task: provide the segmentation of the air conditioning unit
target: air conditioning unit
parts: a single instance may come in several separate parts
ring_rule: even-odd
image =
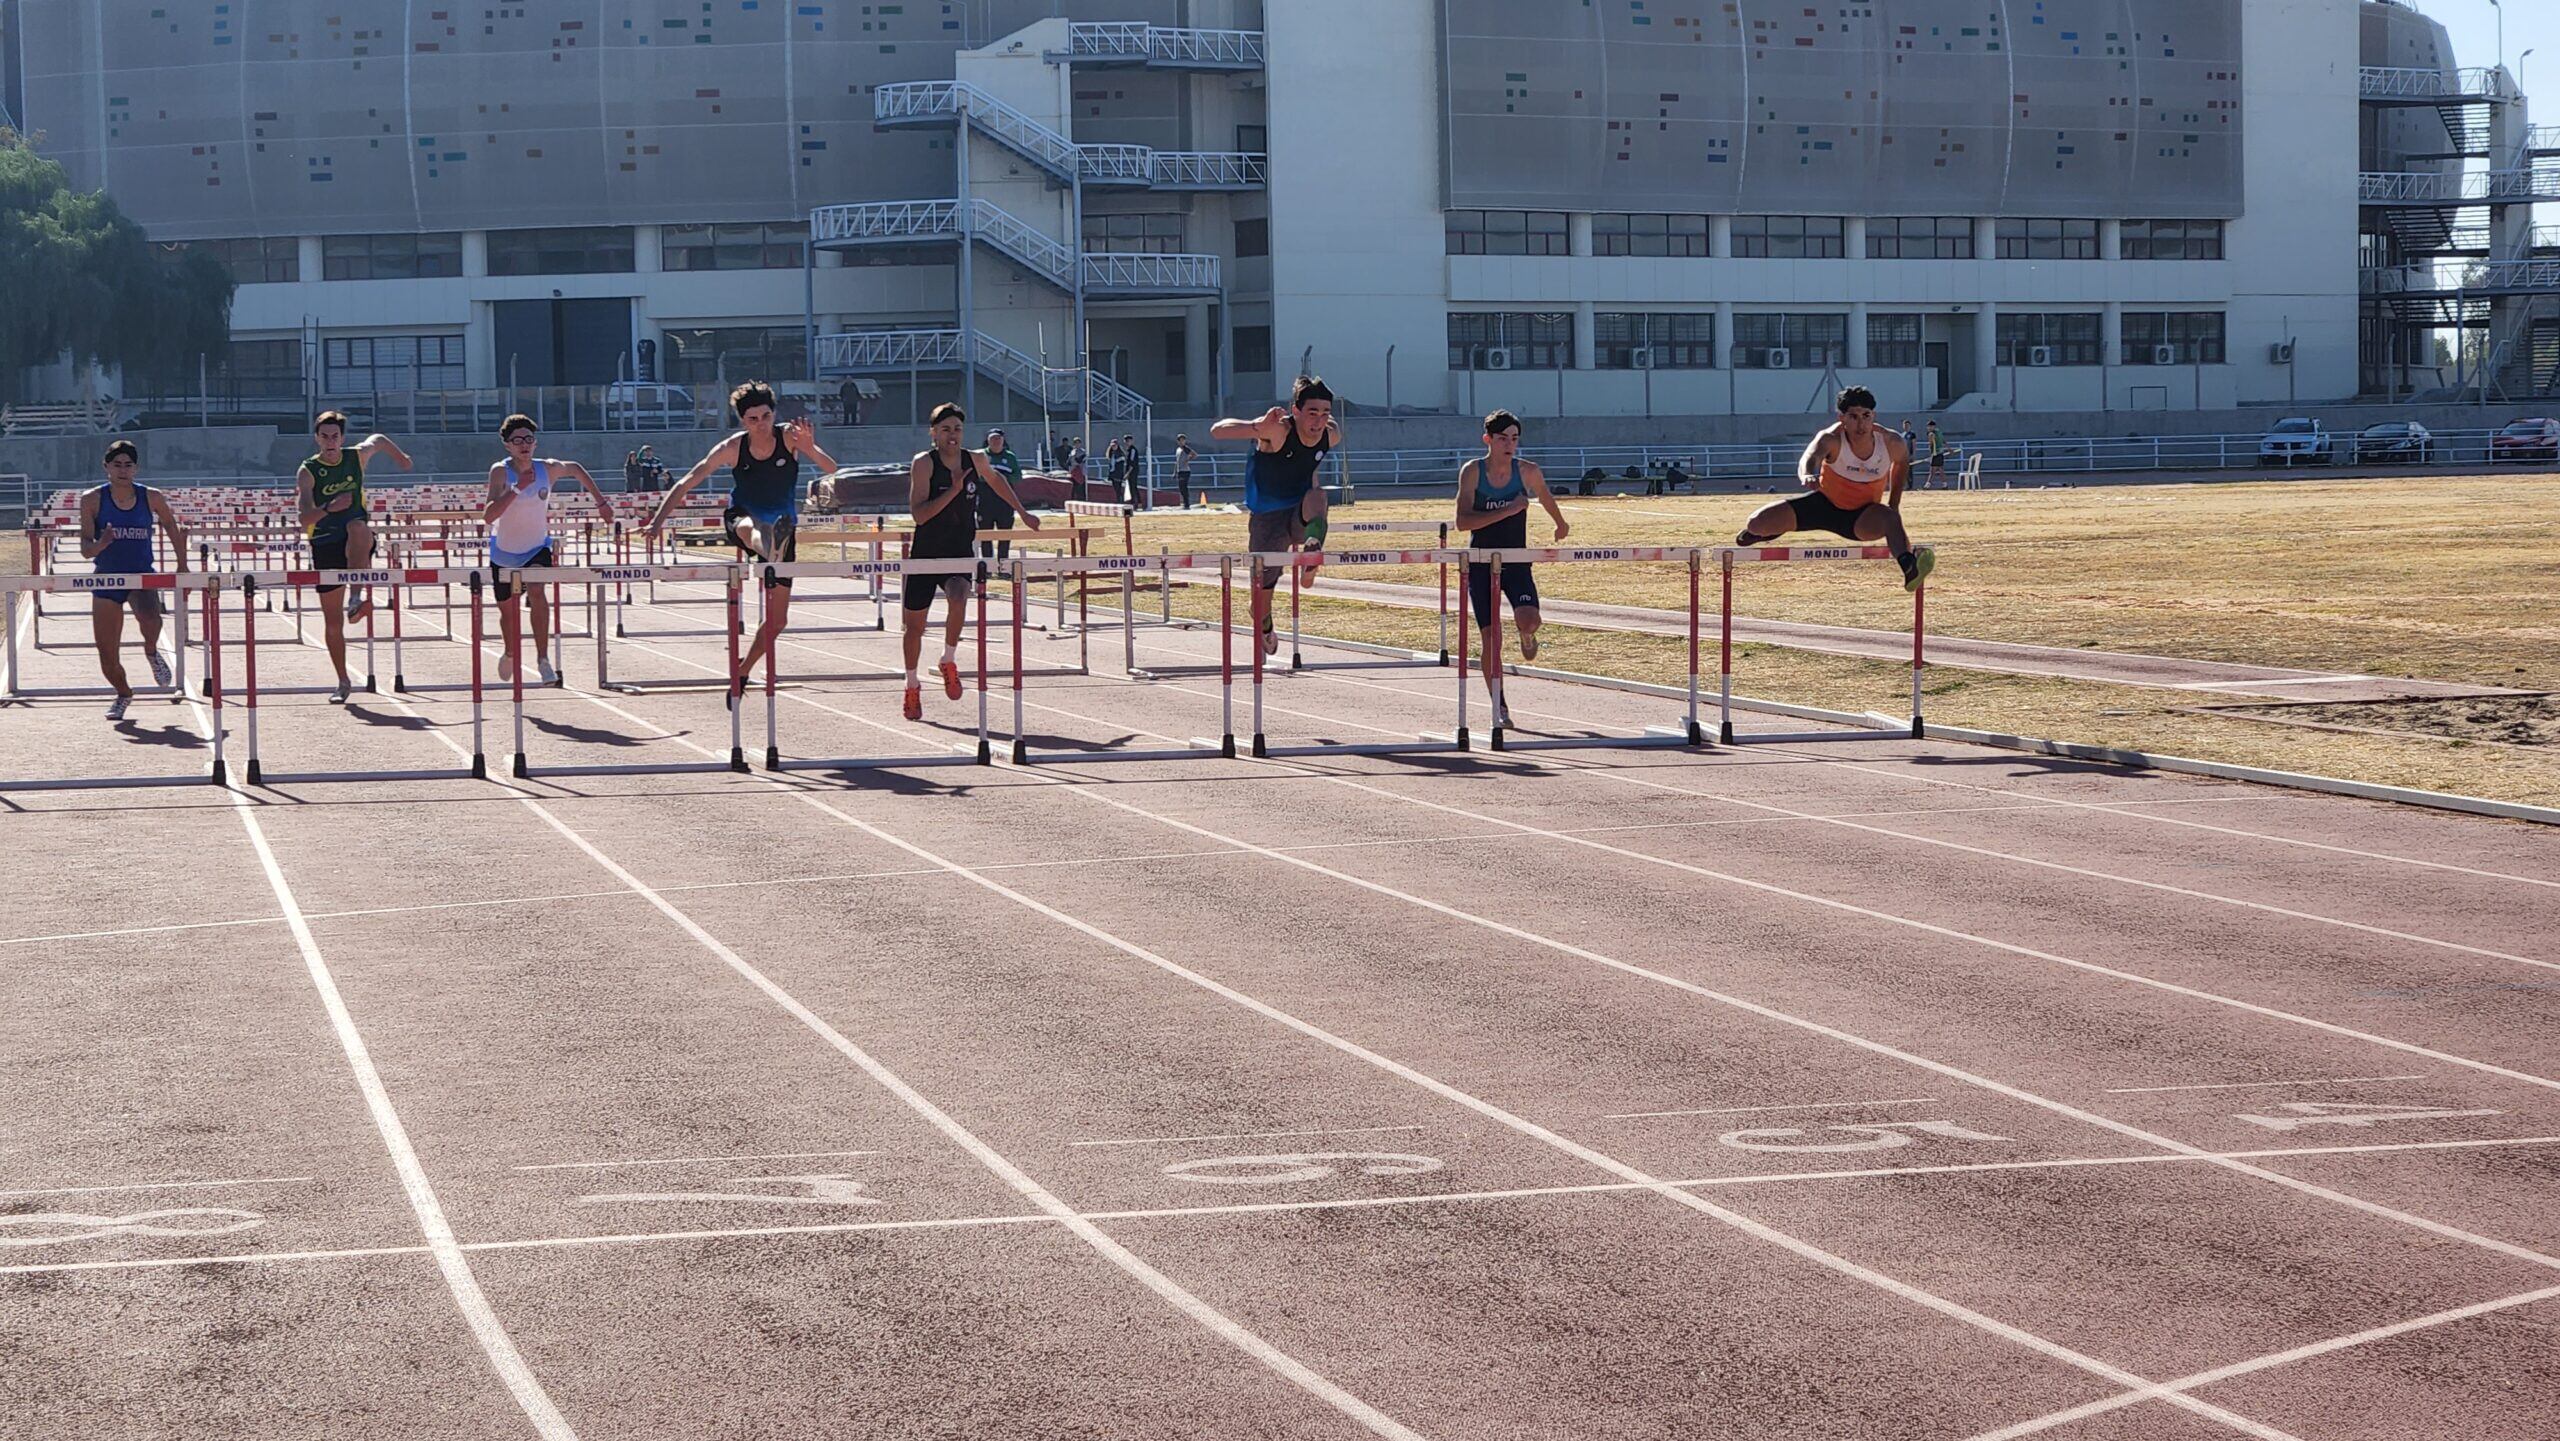
[[[2031,367],[2051,367],[2057,362],[2054,348],[2046,346],[2036,346],[2029,349],[2027,363]]]
[[[1765,368],[1776,370],[1790,369],[1792,365],[1792,357],[1790,351],[1783,347],[1773,347],[1766,352]]]
[[[1495,371],[1508,371],[1514,367],[1513,354],[1511,348],[1497,347],[1484,352],[1483,359],[1485,369]]]
[[[2295,343],[2289,340],[2273,343],[2270,347],[2269,360],[2272,365],[2285,366],[2293,364],[2295,355]]]
[[[2179,363],[2177,348],[2172,345],[2155,345],[2152,349],[2152,364],[2156,366],[2171,366]]]
[[[1630,353],[1630,368],[1638,370],[1649,370],[1656,367],[1656,352],[1651,346],[1639,346],[1632,349]]]

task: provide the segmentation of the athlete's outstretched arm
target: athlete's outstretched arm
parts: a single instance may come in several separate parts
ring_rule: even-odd
[[[385,434],[375,433],[368,436],[355,447],[361,461],[369,466],[378,454],[388,454],[404,470],[414,469],[413,459]]]
[[[1891,449],[1893,461],[1890,492],[1887,502],[1888,507],[1898,511],[1912,468],[1910,449],[1901,443],[1898,437],[1886,433],[1886,443]]]
[[[1255,420],[1221,419],[1213,424],[1210,433],[1212,440],[1252,440],[1277,444],[1285,439],[1285,427],[1291,423],[1288,410],[1284,407],[1274,406],[1263,416]]]
[[[565,473],[581,483],[595,503],[599,517],[608,520],[612,518],[612,509],[601,487],[579,462],[553,460],[546,462],[556,473]]]
[[[654,531],[662,528],[667,516],[671,515],[689,493],[716,469],[725,466],[734,466],[743,433],[733,435],[716,446],[689,470],[679,483],[669,490],[643,529]]]
[[[807,418],[792,423],[785,431],[786,439],[795,452],[817,463],[826,472],[831,473],[840,467],[833,457],[821,447],[815,436],[814,426]]]
[[[1801,483],[1808,487],[1815,486],[1819,481],[1824,464],[1831,458],[1837,443],[1836,427],[1826,427],[1816,435],[1808,445],[1799,461],[1799,476]]]

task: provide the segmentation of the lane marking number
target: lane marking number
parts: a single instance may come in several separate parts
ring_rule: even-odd
[[[755,1192],[716,1192],[616,1193],[580,1196],[580,1204],[604,1204],[645,1202],[737,1203],[795,1206],[873,1206],[885,1204],[881,1199],[863,1194],[865,1184],[848,1173],[727,1178],[718,1184],[741,1187],[774,1186],[796,1188],[800,1194]]]
[[[264,1223],[261,1213],[228,1208],[181,1208],[149,1211],[119,1217],[66,1212],[38,1212],[0,1216],[0,1246],[30,1246],[63,1244],[122,1236],[151,1236],[168,1237],[225,1235],[249,1229]],[[68,1227],[69,1231],[58,1234],[11,1234],[20,1230],[35,1232]],[[198,1220],[205,1224],[170,1224]]]
[[[2386,1122],[2417,1119],[2495,1116],[2506,1114],[2496,1109],[2438,1109],[2399,1105],[2325,1102],[2287,1102],[2270,1108],[2286,1115],[2236,1114],[2233,1119],[2271,1130],[2290,1131],[2316,1125],[2367,1127]]]
[[[1839,1142],[1791,1141],[1783,1138],[1804,1137],[1811,1133],[1797,1128],[1772,1128],[1737,1130],[1719,1135],[1720,1144],[1739,1149],[1768,1152],[1809,1152],[1832,1153],[1875,1151],[1906,1146],[1922,1135],[1962,1141],[2005,1142],[2011,1138],[1970,1130],[1948,1121],[1911,1121],[1868,1124],[1838,1124],[1825,1127],[1826,1131],[1862,1136],[1868,1139]]]
[[[1350,1169],[1369,1176],[1404,1176],[1424,1174],[1443,1169],[1446,1163],[1438,1158],[1408,1153],[1364,1152],[1337,1152],[1219,1157],[1180,1163],[1165,1168],[1165,1174],[1183,1181],[1220,1185],[1271,1185],[1320,1180]]]

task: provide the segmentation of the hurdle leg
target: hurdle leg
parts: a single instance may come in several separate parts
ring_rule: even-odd
[[[1457,747],[1462,751],[1471,750],[1471,743],[1467,721],[1468,715],[1467,697],[1468,681],[1471,659],[1469,644],[1469,627],[1465,622],[1468,617],[1462,617],[1457,629],[1458,638],[1456,680],[1457,713],[1454,737]]]
[[[1699,719],[1701,631],[1700,618],[1701,554],[1693,548],[1689,560],[1688,674],[1685,729],[1690,745],[1703,744],[1703,733]]]
[[[1484,633],[1483,668],[1488,689],[1489,733],[1491,750],[1505,750],[1506,712],[1502,663],[1502,622],[1503,598],[1500,586],[1501,561],[1497,556],[1488,563],[1489,620]]]
[[[1722,551],[1721,555],[1722,567],[1722,593],[1720,623],[1720,713],[1719,736],[1721,744],[1731,746],[1735,735],[1732,717],[1732,636],[1734,560],[1731,551]]]
[[[1124,671],[1132,673],[1136,670],[1134,656],[1134,577],[1130,572],[1122,571],[1122,596],[1124,651]]]
[[[245,722],[247,755],[245,774],[247,785],[256,786],[263,782],[258,739],[258,691],[256,677],[256,580],[252,574],[244,578],[244,653],[243,657]]]
[[[1924,617],[1925,581],[1913,593],[1913,630],[1910,735],[1915,740],[1925,738],[1925,725],[1923,717],[1924,645]]]
[[[1171,601],[1171,591],[1169,553],[1166,548],[1160,545],[1159,563],[1160,621],[1169,628],[1173,620]]]
[[[0,595],[0,611],[4,611],[6,629],[5,648],[7,672],[6,694],[14,696],[21,692],[20,671],[17,643],[17,610],[19,602],[19,592],[12,590]]]
[[[744,697],[735,696],[736,675],[742,647],[742,625],[741,568],[733,566],[728,580],[727,603],[728,635],[728,664],[723,676],[724,700],[729,711],[732,745],[731,770],[744,774],[749,770],[743,750],[743,722],[739,703]]]
[[[767,771],[779,771],[777,658],[780,647],[778,635],[774,644],[767,648],[764,683],[765,714],[767,734],[766,767]],[[760,633],[769,621],[773,605],[774,577],[771,566],[766,566],[764,578],[765,583],[760,593],[758,610]]]
[[[206,588],[207,666],[206,685],[213,726],[213,755],[210,779],[217,786],[226,785],[228,778],[225,753],[226,723],[221,682],[221,636],[218,580],[212,580]]]
[[[511,771],[516,778],[527,778],[529,774],[525,743],[524,678],[525,668],[520,650],[510,678],[514,753]],[[514,572],[518,594],[529,602],[526,585],[520,572]]]
[[[174,704],[179,703],[188,693],[187,656],[190,644],[189,629],[189,607],[185,601],[183,592],[174,592],[175,600],[172,606],[175,636],[173,661],[174,685],[170,700]]]
[[[1252,729],[1251,754],[1257,758],[1266,757],[1268,752],[1264,728],[1264,651],[1258,630],[1250,647],[1252,670]]]
[[[988,612],[991,601],[992,583],[983,576],[975,587],[977,597],[978,741],[977,762],[982,765],[991,764],[992,756],[989,734],[989,698],[988,667],[989,661]]]
[[[1291,652],[1290,669],[1293,673],[1303,668],[1301,628],[1301,585],[1303,569],[1295,562],[1294,555],[1290,567],[1291,612]]]
[[[405,587],[395,582],[389,589],[389,607],[391,615],[392,645],[394,656],[394,678],[393,691],[397,693],[406,691],[405,676],[404,626],[402,616],[402,597]]]
[[[1025,570],[1022,561],[1015,560],[1012,572],[1012,734],[1011,751],[1013,764],[1020,765],[1027,763],[1027,744],[1024,734],[1024,705],[1023,694],[1026,603],[1024,591]]]
[[[1450,611],[1450,563],[1444,559],[1438,565],[1439,592],[1437,621],[1439,630],[1439,665],[1450,665],[1451,655],[1449,641]],[[1448,547],[1449,525],[1444,521],[1439,528],[1439,548],[1445,553]]]
[[[1231,557],[1221,557],[1221,673],[1222,725],[1221,756],[1232,759],[1235,755],[1233,650],[1234,646],[1233,607],[1234,561]]]
[[[469,578],[470,654],[470,674],[473,742],[472,774],[475,779],[486,779],[482,640],[483,634],[482,575],[475,569]]]

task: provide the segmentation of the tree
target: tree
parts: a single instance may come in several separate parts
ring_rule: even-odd
[[[64,358],[119,367],[134,377],[182,375],[198,355],[218,353],[227,345],[234,281],[226,264],[193,248],[166,255],[105,193],[74,190],[62,166],[39,155],[20,135],[0,128],[0,293],[11,297],[0,309],[0,376],[13,391],[25,370]]]

